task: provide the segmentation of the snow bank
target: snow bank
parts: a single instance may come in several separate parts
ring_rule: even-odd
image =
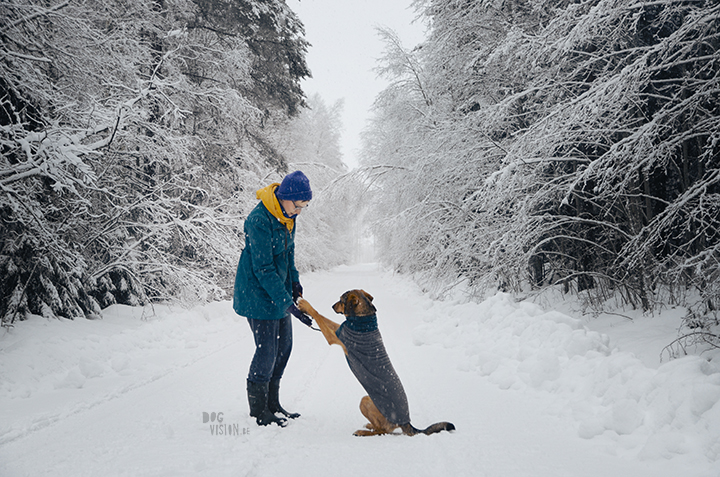
[[[589,439],[602,435],[617,442],[618,452],[636,455],[640,459],[667,458],[700,451],[710,461],[720,460],[720,364],[694,355],[661,364],[657,369],[648,367],[634,355],[612,347],[607,335],[588,330],[579,320],[557,311],[546,312],[538,305],[526,302],[514,302],[510,295],[501,293],[479,304],[431,302],[424,324],[415,329],[414,340],[417,345],[439,343],[448,348],[461,348],[468,358],[461,366],[463,370],[480,374],[501,388],[551,393],[557,397],[557,408],[551,411],[577,419],[579,436]]]

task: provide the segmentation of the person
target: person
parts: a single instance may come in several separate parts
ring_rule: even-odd
[[[251,416],[256,418],[257,425],[275,424],[285,427],[288,418],[297,418],[300,414],[287,412],[279,403],[279,392],[280,382],[292,349],[292,327],[291,314],[310,327],[312,319],[298,310],[294,303],[303,293],[295,263],[295,247],[296,219],[313,198],[309,180],[301,171],[295,171],[285,176],[281,183],[274,183],[257,191],[256,196],[260,201],[244,222],[245,246],[239,259],[234,288],[233,307],[237,314],[246,317],[253,333],[256,350],[250,365],[247,381],[247,393]],[[285,417],[278,417],[275,413],[280,413]]]

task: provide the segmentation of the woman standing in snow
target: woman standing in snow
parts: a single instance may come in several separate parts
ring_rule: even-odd
[[[279,403],[279,385],[292,348],[292,326],[290,314],[309,325],[312,320],[296,308],[294,301],[303,294],[294,260],[295,219],[310,202],[312,194],[308,178],[299,170],[287,175],[280,184],[274,183],[257,191],[256,196],[260,201],[244,222],[245,245],[239,261],[234,288],[234,309],[236,313],[247,318],[253,333],[256,348],[247,379],[247,391],[251,417],[255,417],[259,426],[274,423],[284,427],[287,419],[275,416],[278,412],[289,418],[297,418],[300,414],[287,412]]]

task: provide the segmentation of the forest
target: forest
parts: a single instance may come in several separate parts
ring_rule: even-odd
[[[408,49],[392,31],[381,31],[388,47],[378,71],[392,82],[375,101],[373,121],[365,130],[363,163],[374,191],[370,216],[382,260],[400,271],[416,275],[427,290],[440,296],[447,290],[461,284],[477,295],[497,289],[530,294],[552,285],[581,298],[590,311],[630,307],[650,313],[668,306],[686,307],[683,330],[685,342],[717,347],[720,296],[720,4],[715,1],[634,0],[560,1],[498,1],[418,0],[413,3],[429,30],[425,43]]]
[[[376,69],[390,84],[377,98],[363,137],[360,168],[348,172],[339,150],[341,101],[331,106],[302,92],[301,81],[312,74],[304,60],[309,47],[302,23],[282,0],[162,0],[36,1],[4,0],[0,5],[3,58],[0,64],[0,316],[7,327],[33,313],[47,317],[94,318],[105,306],[177,300],[186,304],[227,298],[243,243],[242,222],[256,202],[254,190],[296,168],[308,173],[317,195],[298,229],[298,266],[303,270],[327,268],[352,260],[366,225],[373,237],[378,260],[397,271],[410,274],[436,297],[459,285],[478,295],[495,290],[530,294],[552,286],[583,299],[591,311],[624,305],[650,312],[665,306],[684,306],[686,340],[720,346],[720,6],[715,0],[414,0],[412,7],[428,30],[425,42],[407,48],[393,31],[379,29],[387,48]]]
[[[0,64],[0,140],[3,146],[0,167],[0,316],[5,326],[22,320],[29,313],[51,318],[96,317],[104,307],[117,303],[135,305],[172,300],[188,304],[228,297],[243,244],[242,221],[256,203],[255,190],[279,180],[292,168],[303,168],[317,189],[345,171],[338,145],[340,104],[328,106],[319,97],[307,98],[299,82],[310,74],[305,58],[308,47],[301,22],[282,0],[80,1],[12,1],[0,3],[3,58]],[[303,225],[324,231],[316,240],[325,247],[297,258],[306,270],[321,256],[326,267],[336,263],[343,254],[333,243],[346,244],[323,220],[321,199]]]

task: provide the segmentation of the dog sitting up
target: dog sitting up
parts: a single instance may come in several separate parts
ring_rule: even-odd
[[[448,422],[440,422],[432,425],[423,430],[415,428],[410,422],[408,402],[404,389],[389,359],[377,326],[376,309],[372,303],[373,297],[363,290],[350,290],[342,295],[339,301],[332,306],[336,313],[345,315],[346,319],[341,325],[321,315],[304,299],[298,299],[298,308],[316,321],[329,345],[337,344],[342,347],[351,370],[368,394],[360,401],[360,410],[369,422],[364,428],[355,432],[355,436],[368,436],[392,433],[395,429],[400,428],[403,434],[412,436],[420,433],[428,435],[445,430],[450,431],[455,430],[455,426]]]

